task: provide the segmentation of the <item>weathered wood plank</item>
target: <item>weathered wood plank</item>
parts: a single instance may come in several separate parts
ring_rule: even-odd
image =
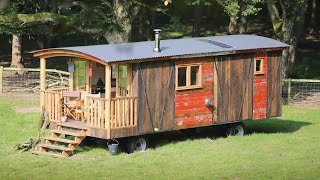
[[[281,115],[281,78],[281,52],[275,51],[277,52],[269,52],[268,55],[269,58],[268,63],[268,69],[267,88],[267,117],[272,117]]]
[[[214,123],[222,123],[240,121],[240,120],[252,118],[252,108],[253,86],[253,66],[250,67],[251,59],[252,54],[244,54],[240,55],[232,55],[225,57],[216,57],[214,60],[214,69],[214,97],[215,99],[214,104],[215,108],[214,113]]]
[[[168,90],[168,86],[169,78],[171,70],[171,67],[174,67],[174,63],[167,61],[162,62],[151,62],[141,63],[141,72],[139,72],[139,94],[138,99],[139,105],[138,118],[138,129],[139,133],[149,133],[154,131],[155,129],[160,131],[174,128],[174,109],[175,105],[174,100],[175,94],[174,71],[173,69],[172,74]],[[162,106],[165,104],[166,108]]]

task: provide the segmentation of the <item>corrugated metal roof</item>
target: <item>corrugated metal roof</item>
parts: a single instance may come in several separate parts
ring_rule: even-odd
[[[85,46],[71,47],[48,49],[51,50],[68,50],[75,51],[96,57],[106,62],[112,62],[132,60],[143,59],[189,55],[203,54],[207,54],[238,51],[244,50],[267,49],[288,47],[289,45],[269,38],[253,35],[230,35],[226,36],[217,36],[193,38],[161,40],[160,46],[162,51],[159,53],[153,51],[154,45],[154,41],[150,41],[118,44],[97,45]]]

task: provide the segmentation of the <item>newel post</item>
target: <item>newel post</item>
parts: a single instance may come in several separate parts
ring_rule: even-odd
[[[44,90],[45,92],[46,78],[46,59],[44,58],[40,58],[40,105],[42,110],[45,104],[45,94]]]
[[[106,105],[105,110],[106,108],[105,119],[105,127],[107,130],[107,136],[109,140],[111,136],[110,126],[111,114],[111,109],[110,111],[111,105],[111,69],[112,69],[111,65],[107,64],[105,68],[105,93]]]

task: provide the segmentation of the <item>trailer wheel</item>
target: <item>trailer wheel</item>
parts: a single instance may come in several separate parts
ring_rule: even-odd
[[[126,152],[129,154],[134,152],[135,151],[142,152],[146,151],[146,150],[148,146],[148,141],[146,137],[139,137],[137,138],[133,138],[129,139],[126,145]]]
[[[227,126],[226,135],[227,137],[232,136],[243,136],[245,134],[245,130],[244,125],[243,123],[237,123],[235,124],[234,124]]]

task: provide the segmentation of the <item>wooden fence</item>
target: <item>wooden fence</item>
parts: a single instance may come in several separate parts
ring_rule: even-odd
[[[0,93],[17,92],[32,92],[32,93],[40,91],[40,69],[34,68],[12,68],[4,67],[0,66]],[[54,88],[68,86],[69,84],[69,77],[70,73],[68,72],[58,70],[54,69],[46,69],[46,84],[47,88]]]
[[[282,92],[283,104],[288,104],[300,102],[309,103],[309,104],[316,103],[320,104],[319,99],[320,101],[320,80],[306,79],[283,79]]]

